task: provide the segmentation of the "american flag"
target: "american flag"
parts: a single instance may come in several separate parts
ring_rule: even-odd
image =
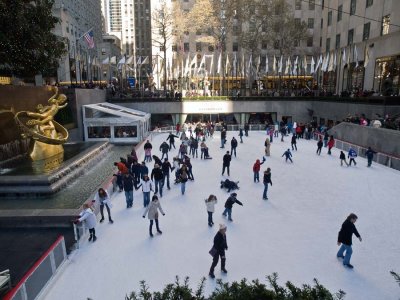
[[[90,30],[83,35],[83,36],[85,39],[88,45],[88,48],[91,49],[95,47],[94,40],[94,36],[93,29]]]

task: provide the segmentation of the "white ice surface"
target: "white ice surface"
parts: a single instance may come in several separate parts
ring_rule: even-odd
[[[266,283],[265,276],[278,271],[280,285],[289,280],[297,285],[310,284],[315,277],[333,293],[341,289],[347,293],[345,300],[374,299],[399,299],[400,289],[390,274],[390,270],[400,271],[400,229],[399,224],[400,200],[399,196],[400,172],[374,163],[371,168],[367,168],[365,159],[357,158],[357,167],[341,167],[339,163],[339,150],[334,148],[331,156],[327,155],[327,148],[323,148],[322,156],[316,156],[316,141],[298,140],[298,151],[293,154],[293,164],[285,162],[281,155],[290,145],[289,137],[283,143],[278,138],[271,144],[271,155],[261,167],[260,178],[267,167],[271,167],[273,186],[269,188],[268,201],[262,200],[263,183],[253,183],[252,165],[257,158],[263,158],[265,132],[252,132],[237,149],[238,157],[232,159],[230,180],[239,181],[238,199],[243,202],[244,206],[233,205],[233,222],[229,222],[221,216],[228,193],[218,186],[221,178],[222,157],[230,147],[230,140],[234,134],[238,140],[238,132],[228,132],[228,147],[220,150],[220,136],[218,131],[213,138],[207,140],[212,160],[192,159],[195,181],[186,183],[186,195],[181,196],[179,186],[171,184],[171,190],[165,190],[161,203],[166,215],[160,215],[160,226],[163,233],[150,238],[148,232],[149,220],[143,218],[143,201],[141,191],[135,191],[133,208],[126,209],[124,193],[114,194],[112,213],[114,224],[99,223],[96,228],[98,239],[95,243],[83,242],[80,248],[72,253],[64,267],[44,293],[43,299],[113,299],[122,299],[133,290],[138,290],[140,280],[145,280],[152,291],[160,290],[168,283],[174,282],[176,274],[182,279],[189,275],[192,288],[196,288],[202,277],[206,276],[206,294],[211,293],[217,284],[207,276],[212,259],[208,253],[219,223],[226,223],[228,227],[227,275],[222,275],[216,266],[216,276],[226,281],[257,278]],[[342,262],[336,258],[337,246],[337,234],[343,221],[351,211],[359,216],[356,226],[362,237],[362,242],[353,236],[353,271],[343,267]],[[213,229],[208,227],[204,199],[211,193],[218,197]],[[166,136],[162,134],[152,139],[153,149],[157,149]],[[138,153],[143,159],[143,150]],[[154,163],[149,163],[150,171]]]

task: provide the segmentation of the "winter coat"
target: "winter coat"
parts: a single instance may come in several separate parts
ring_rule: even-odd
[[[283,153],[282,158],[284,155],[287,159],[288,158],[292,157],[292,155],[290,151],[288,150]]]
[[[106,190],[105,192],[105,196],[103,197],[100,196],[98,192],[97,192],[95,196],[95,200],[100,202],[101,205],[108,205],[110,208],[111,204],[111,201],[109,196]]]
[[[329,140],[327,145],[328,145],[329,148],[333,148],[334,144],[335,144],[335,140],[333,138]]]
[[[350,149],[348,153],[348,158],[353,158],[354,160],[357,156],[357,154],[355,150],[354,149]]]
[[[243,137],[244,133],[243,135],[243,131],[241,128],[239,131],[239,136],[242,137]]]
[[[223,165],[228,166],[230,166],[231,159],[231,155],[229,154],[225,154],[223,157]]]
[[[163,215],[165,214],[160,204],[159,200],[153,200],[155,201],[151,201],[149,205],[147,207],[143,215],[144,217],[147,213],[148,214],[148,218],[149,220],[153,220],[158,219],[158,209]]]
[[[84,222],[86,227],[89,229],[91,229],[95,228],[97,222],[96,217],[94,213],[91,208],[88,208],[86,209],[80,213],[79,223],[80,222]]]
[[[374,154],[378,152],[373,151],[372,149],[368,149],[365,154],[368,159],[372,159]]]
[[[170,143],[174,143],[175,142],[175,138],[178,138],[178,136],[171,134],[167,137],[167,141],[168,139]],[[178,125],[176,131],[179,132]]]
[[[272,187],[271,175],[270,171],[269,173],[267,173],[265,171],[263,179],[263,183],[266,184],[270,183]]]
[[[215,205],[217,202],[217,200],[213,200],[209,201],[208,200],[207,198],[205,201],[208,213],[209,212],[214,212],[215,210]]]
[[[291,139],[291,144],[296,144],[296,137],[294,134]]]
[[[233,196],[230,196],[226,201],[224,207],[227,208],[232,208],[233,204],[237,203],[238,204],[242,206],[243,206],[243,204]]]
[[[164,175],[170,174],[169,173],[172,168],[171,165],[169,161],[165,161],[163,162],[161,167]]]
[[[118,162],[117,165],[118,170],[123,174],[129,173],[129,171],[125,164],[121,162]]]
[[[123,185],[124,191],[133,191],[134,185],[134,181],[132,176],[131,175],[125,176],[125,174],[122,178]]]
[[[227,250],[228,249],[226,235],[221,233],[222,232],[218,231],[214,238],[213,245],[213,247],[219,252],[216,254],[223,256],[225,255],[225,250]]]
[[[160,151],[163,153],[168,153],[169,149],[169,145],[165,142],[163,142],[160,146]]]
[[[340,154],[340,160],[345,160],[346,158],[345,154],[342,152]]]
[[[238,143],[236,139],[232,139],[231,142],[231,146],[232,148],[236,148],[238,145]]]
[[[360,236],[354,224],[350,220],[346,220],[342,225],[341,229],[338,234],[338,242],[347,245],[352,245],[352,236],[353,232],[359,239]]]
[[[322,148],[323,144],[323,141],[321,140],[319,140],[317,144],[318,148]]]
[[[146,180],[141,180],[141,184],[138,188],[141,186],[142,188],[142,192],[148,192],[152,191],[152,182],[149,178],[146,182]]]
[[[132,169],[132,173],[136,176],[134,177],[140,177],[141,169],[141,165],[137,163],[134,163],[132,166],[131,171]]]
[[[149,171],[147,166],[142,164],[140,167],[140,172],[141,176],[144,176],[145,174],[149,174]]]
[[[163,179],[164,177],[164,175],[162,170],[159,166],[158,168],[155,168],[152,170],[151,177],[152,180],[156,180],[158,181]]]
[[[260,171],[260,167],[264,162],[265,161],[261,162],[259,161],[261,160],[257,159],[253,166],[253,172],[258,172]]]
[[[265,141],[264,146],[266,147],[270,147],[271,144],[269,139],[267,138]]]
[[[226,132],[224,129],[221,133],[221,139],[225,140],[226,138]]]
[[[144,146],[144,150],[148,149],[152,149],[152,144],[150,142],[146,142]]]

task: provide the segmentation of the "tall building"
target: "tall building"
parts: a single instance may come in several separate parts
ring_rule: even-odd
[[[400,67],[400,13],[400,1],[386,0],[322,0],[320,4],[322,7],[322,11],[320,23],[322,32],[321,49],[324,55],[330,53],[331,57],[336,54],[337,60],[337,68],[333,71],[324,74],[324,85],[329,88],[333,88],[338,93],[347,90],[374,90],[386,95],[398,92],[400,85],[399,79]]]
[[[60,21],[52,32],[57,35],[65,39],[67,50],[67,54],[61,58],[57,74],[57,78],[58,82],[63,82],[80,83],[87,80],[94,80],[94,67],[92,63],[95,59],[99,57],[98,48],[102,38],[101,6],[99,0],[55,0],[52,10],[54,16],[58,17]],[[93,35],[95,47],[91,49],[88,48],[88,45],[83,36],[88,30],[93,30]]]

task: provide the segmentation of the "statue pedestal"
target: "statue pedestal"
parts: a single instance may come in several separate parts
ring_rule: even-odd
[[[46,159],[55,156],[64,152],[63,146],[61,145],[57,145],[47,144],[39,141],[35,141],[34,144],[33,148],[30,154],[31,159],[34,161]]]

